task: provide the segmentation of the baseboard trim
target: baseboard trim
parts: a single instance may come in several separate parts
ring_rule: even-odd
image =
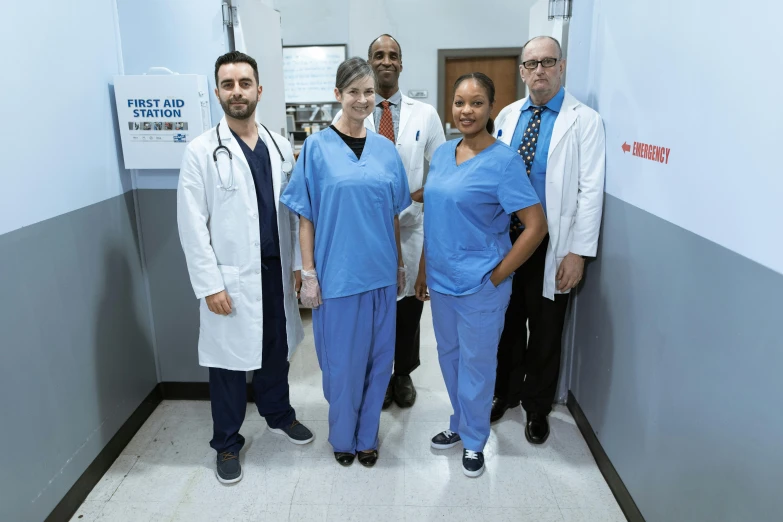
[[[73,516],[95,486],[101,479],[138,431],[161,402],[160,386],[156,385],[87,468],[45,520],[51,522],[69,521]]]
[[[161,395],[163,400],[197,400],[206,401],[210,400],[209,386],[209,382],[164,382],[159,384]],[[251,385],[247,384],[247,398],[248,402],[254,402]]]
[[[625,516],[629,522],[646,522],[621,478],[608,457],[573,393],[569,389],[567,401],[567,405],[602,474]]]

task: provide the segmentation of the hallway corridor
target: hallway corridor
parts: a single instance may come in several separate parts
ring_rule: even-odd
[[[306,338],[293,358],[290,375],[291,400],[299,419],[314,431],[317,439],[307,446],[297,446],[266,430],[266,424],[250,403],[242,433],[248,441],[241,455],[244,469],[244,480],[232,486],[222,486],[214,476],[214,453],[208,445],[211,434],[210,406],[206,401],[163,401],[71,519],[78,522],[107,521],[293,521],[420,522],[441,520],[452,522],[615,522],[626,521],[567,409],[558,405],[550,418],[552,434],[542,447],[531,446],[524,438],[524,413],[517,407],[494,425],[486,450],[487,470],[478,480],[464,477],[461,467],[461,446],[440,452],[430,449],[429,438],[446,427],[451,410],[438,364],[430,312],[426,305],[422,325],[422,366],[412,374],[419,395],[413,408],[404,411],[394,405],[382,414],[380,460],[374,469],[365,469],[357,463],[344,469],[335,462],[328,441],[327,407],[321,388],[321,375],[314,352],[309,312],[305,311]]]

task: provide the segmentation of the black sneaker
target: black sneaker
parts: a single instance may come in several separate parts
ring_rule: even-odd
[[[289,441],[295,444],[301,445],[309,443],[314,440],[314,436],[312,432],[297,420],[294,420],[290,426],[279,429],[267,428],[272,432],[278,434],[285,435]]]
[[[469,450],[464,450],[462,461],[464,474],[469,477],[478,477],[484,472],[484,457],[483,452],[477,452]]]
[[[431,444],[432,448],[442,450],[448,449],[453,447],[458,444],[461,440],[459,434],[455,433],[450,430],[446,430],[434,436],[431,440]]]
[[[216,474],[219,481],[224,484],[231,484],[242,480],[243,474],[238,455],[233,452],[224,452],[217,455]]]

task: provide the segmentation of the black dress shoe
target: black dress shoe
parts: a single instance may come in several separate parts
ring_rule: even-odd
[[[525,438],[532,444],[543,444],[548,438],[550,431],[547,417],[548,416],[536,413],[529,413],[525,430]]]
[[[505,412],[508,410],[509,406],[506,400],[502,398],[498,397],[494,397],[492,404],[490,419],[491,422],[494,422],[502,418]]]
[[[394,389],[393,397],[396,404],[401,408],[407,408],[412,406],[416,399],[417,393],[410,376],[408,375],[403,375],[399,376],[395,376]]]
[[[391,404],[393,400],[393,396],[394,388],[395,377],[393,375],[390,380],[389,384],[387,388],[382,407],[383,411],[384,410],[388,409]]]
[[[339,452],[334,452],[334,455],[337,462],[343,466],[349,466],[353,463],[355,456],[353,453]]]
[[[372,450],[370,451],[362,451],[358,452],[357,457],[360,463],[361,464],[366,467],[372,467],[376,464],[378,457],[378,450]]]

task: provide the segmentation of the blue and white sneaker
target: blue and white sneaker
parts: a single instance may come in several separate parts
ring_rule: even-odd
[[[298,421],[294,420],[290,426],[278,429],[274,429],[268,426],[270,432],[286,436],[291,443],[301,445],[308,444],[314,440],[314,435],[310,430]]]
[[[443,450],[451,448],[457,445],[461,440],[460,435],[447,429],[431,438],[431,447],[439,450]]]
[[[480,476],[484,470],[484,457],[483,452],[478,452],[465,449],[463,452],[462,464],[463,462],[463,471],[466,476],[474,478]]]
[[[238,454],[233,452],[224,452],[217,455],[216,468],[216,475],[218,480],[223,484],[232,484],[238,482],[242,479],[243,474]]]

